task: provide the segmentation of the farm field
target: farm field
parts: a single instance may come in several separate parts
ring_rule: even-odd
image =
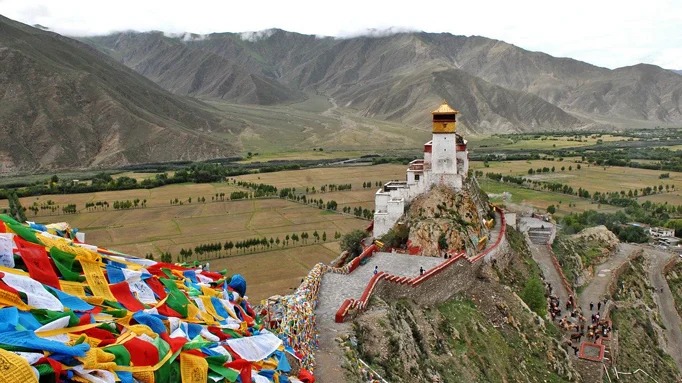
[[[555,182],[571,186],[575,189],[582,188],[592,193],[596,191],[603,192],[625,191],[661,185],[675,185],[675,189],[682,188],[682,173],[614,166],[610,167],[591,166],[587,164],[581,164],[581,169],[577,170],[577,163],[562,161],[533,160],[531,161],[518,161],[490,162],[487,168],[480,162],[472,161],[472,169],[488,172],[499,173],[506,175],[510,174],[529,177],[538,181]],[[528,176],[528,168],[538,169],[543,167],[555,167],[555,173],[545,173]],[[662,179],[658,177],[663,173],[670,173],[670,178]],[[568,166],[572,166],[573,170],[568,172]],[[559,170],[562,166],[567,168],[563,171]]]
[[[538,150],[549,149],[556,149],[597,145],[597,141],[608,142],[629,140],[629,137],[613,135],[603,135],[598,138],[586,137],[582,136],[582,140],[578,141],[574,140],[574,136],[541,136],[536,139],[518,140],[515,142],[512,138],[504,136],[495,136],[482,138],[473,136],[470,140],[470,148],[497,148],[507,150],[517,150],[534,149]]]
[[[334,235],[337,231],[342,234],[354,229],[364,229],[369,222],[348,215],[338,214],[276,198],[210,202],[211,195],[244,189],[226,183],[210,184],[176,184],[148,190],[144,189],[65,195],[56,195],[24,198],[20,201],[26,206],[51,200],[60,205],[75,203],[81,212],[68,215],[50,215],[27,213],[28,219],[40,223],[65,222],[86,233],[86,242],[141,257],[148,253],[170,252],[175,260],[181,248],[193,248],[200,244],[242,240],[250,238],[279,238],[282,242],[288,234],[307,232],[311,235],[306,245],[289,243],[264,252],[243,253],[232,250],[230,256],[223,250],[221,259],[209,259],[212,270],[227,269],[230,274],[241,273],[249,282],[249,294],[252,299],[259,300],[275,294],[284,294],[296,287],[314,264],[330,261],[338,256],[340,249]],[[147,199],[147,207],[127,210],[86,211],[83,207],[86,202],[136,199]],[[327,234],[327,241],[316,243],[312,235],[314,231]],[[170,205],[170,200],[175,198],[184,201],[183,205]],[[197,204],[196,197],[205,197],[207,202]],[[4,199],[0,204],[0,208],[8,206]],[[193,197],[193,203],[188,203],[188,197]],[[198,259],[195,254],[190,260]]]
[[[29,219],[41,223],[65,221],[85,232],[87,242],[138,256],[170,252],[175,261],[181,248],[193,248],[200,244],[242,240],[250,238],[279,238],[281,242],[289,234],[307,232],[311,235],[307,244],[280,246],[271,250],[244,254],[234,249],[229,255],[223,250],[220,259],[209,259],[212,270],[227,269],[229,273],[242,273],[250,283],[249,295],[256,300],[275,294],[284,294],[296,287],[315,263],[329,261],[339,254],[339,245],[333,233],[345,233],[354,229],[364,229],[368,222],[349,215],[337,214],[289,201],[272,198],[211,202],[216,194],[244,190],[231,182],[208,184],[174,184],[152,189],[141,189],[65,195],[55,195],[21,198],[22,205],[41,204],[49,200],[59,205],[76,204],[79,212],[72,215],[27,214]],[[293,171],[243,175],[234,178],[239,181],[269,184],[279,188],[294,187],[302,191],[313,186],[319,191],[307,197],[335,200],[339,205],[338,210],[345,206],[373,209],[377,182],[405,179],[405,166],[398,163],[373,166],[324,167]],[[472,168],[480,171],[527,176],[528,168],[573,166],[573,170],[535,175],[540,180],[553,181],[585,188],[591,192],[623,190],[663,184],[675,184],[674,192],[639,198],[682,205],[682,174],[670,172],[670,179],[659,179],[660,171],[633,168],[584,166],[579,171],[573,159],[560,162],[547,160],[491,162],[487,168],[480,162],[472,162]],[[511,193],[510,200],[503,201],[501,196],[493,196],[494,202],[533,206],[544,211],[549,205],[555,205],[559,214],[589,210],[616,211],[617,207],[594,204],[587,200],[563,194],[525,189],[511,184],[502,184],[482,178],[480,182],[485,192],[493,194]],[[134,200],[146,201],[146,207],[126,210],[88,211],[84,209],[85,202]],[[352,191],[319,192],[321,185],[352,183]],[[315,231],[327,234],[327,241],[315,243],[311,234]],[[140,179],[154,174],[128,172],[119,174]],[[7,200],[0,200],[0,209],[7,206]],[[362,188],[364,182],[371,182],[372,188]],[[206,203],[196,203],[199,197],[205,197]],[[170,205],[176,198],[183,203]]]
[[[538,208],[543,212],[549,205],[555,205],[557,214],[562,215],[582,212],[588,210],[596,210],[606,212],[615,211],[619,208],[608,205],[598,205],[588,200],[569,195],[544,191],[540,191],[522,188],[512,184],[506,184],[488,180],[480,180],[479,182],[482,189],[489,194],[492,202],[502,204],[511,202],[516,205]],[[511,193],[511,198],[506,200],[501,195],[505,192]]]

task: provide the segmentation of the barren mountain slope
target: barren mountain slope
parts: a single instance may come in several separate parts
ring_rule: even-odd
[[[426,86],[418,95],[431,101],[453,95],[445,89],[458,87],[457,96],[463,99],[474,99],[473,105],[460,106],[459,99],[448,99],[466,115],[475,116],[470,122],[479,121],[485,125],[486,132],[527,130],[572,129],[578,124],[585,127],[589,122],[568,118],[557,109],[613,122],[623,119],[669,123],[681,122],[680,110],[682,79],[661,68],[647,65],[610,70],[567,58],[558,58],[539,52],[531,52],[501,41],[475,36],[469,37],[427,33],[401,33],[380,37],[362,36],[344,39],[322,38],[274,29],[250,34],[221,33],[195,38],[163,38],[173,44],[204,52],[195,58],[176,61],[169,67],[158,68],[157,62],[167,62],[166,53],[159,58],[159,42],[150,43],[150,33],[128,33],[125,46],[116,42],[122,35],[91,38],[87,40],[113,55],[123,57],[125,63],[170,89],[182,93],[218,97],[237,102],[258,103],[286,102],[301,96],[297,91],[320,92],[338,100],[339,105],[357,107],[361,112],[396,121],[403,120],[421,107],[409,97],[396,96],[395,84],[401,83],[410,90]],[[220,79],[231,74],[236,84],[243,86],[248,72],[272,87],[279,83],[292,94],[287,97],[281,95],[260,100],[256,97],[241,97],[239,92],[214,91],[210,87],[196,91],[191,87],[178,87],[174,85],[183,75],[191,78],[202,72],[212,73],[211,78]],[[451,75],[437,78],[437,86],[430,86],[427,78],[436,68],[444,73],[459,70],[473,76],[465,80],[479,84],[486,83],[517,92],[501,97],[502,91],[496,90],[495,105],[484,94],[479,97],[473,94],[480,85],[463,84]],[[169,71],[158,81],[150,71]],[[381,107],[370,107],[367,102],[370,97],[381,103]],[[218,62],[205,52],[216,54],[228,62]],[[495,109],[490,118],[478,110]],[[418,79],[427,83],[413,83],[404,79]],[[382,98],[393,98],[391,103],[383,102]],[[520,96],[525,100],[519,105],[516,101]],[[543,100],[553,105],[557,110],[552,110]]]
[[[6,137],[0,146],[0,171],[11,171],[41,168],[87,167],[103,165],[109,166],[143,162],[189,159],[193,160],[220,157],[236,153],[233,145],[203,133],[210,131],[238,130],[241,126],[236,122],[229,123],[216,117],[205,104],[169,94],[148,80],[88,46],[56,34],[35,29],[0,16],[0,90],[0,136]]]
[[[287,88],[276,80],[261,73],[261,64],[247,54],[240,59],[239,47],[234,46],[235,39],[214,39],[206,42],[198,41],[188,43],[177,38],[166,37],[160,31],[141,34],[126,32],[114,35],[84,39],[85,42],[90,43],[117,58],[126,65],[170,91],[179,94],[225,99],[240,103],[267,105],[303,99],[304,95],[300,92]],[[211,41],[224,44],[210,44]]]

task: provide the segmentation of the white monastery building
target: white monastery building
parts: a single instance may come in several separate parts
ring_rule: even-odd
[[[381,237],[390,230],[404,213],[405,205],[421,194],[429,190],[432,186],[443,185],[460,191],[469,169],[469,160],[466,140],[456,132],[456,115],[459,113],[444,102],[433,112],[433,139],[424,145],[424,159],[410,162],[407,172],[406,181],[392,181],[387,183],[375,193],[375,210],[373,226],[374,237]]]

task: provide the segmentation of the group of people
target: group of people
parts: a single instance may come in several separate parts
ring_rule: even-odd
[[[588,324],[587,319],[583,314],[582,309],[576,305],[574,297],[571,294],[563,307],[560,298],[553,294],[553,289],[551,283],[546,283],[545,286],[549,306],[549,310],[552,321],[559,320],[559,327],[563,330],[571,333],[569,338],[566,342],[567,346],[573,349],[575,355],[578,355],[579,350],[578,346],[583,337],[592,342],[597,342],[600,338],[608,337],[612,329],[609,322],[601,317],[601,313],[602,305],[605,309],[608,301],[607,297],[596,303],[592,302],[588,305],[591,313],[590,324]],[[562,317],[562,307],[567,311]]]

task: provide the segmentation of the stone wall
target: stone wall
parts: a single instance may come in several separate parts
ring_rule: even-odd
[[[501,216],[501,230],[496,242],[484,251],[471,258],[466,258],[466,253],[462,252],[455,255],[441,264],[429,270],[423,275],[414,278],[404,277],[399,277],[381,272],[372,277],[359,300],[346,299],[336,314],[335,320],[340,323],[356,315],[365,309],[371,296],[375,294],[385,300],[412,299],[420,304],[431,305],[443,302],[467,288],[478,275],[478,269],[484,264],[496,259],[504,260],[511,250],[506,237],[506,223],[504,213],[496,207]]]

